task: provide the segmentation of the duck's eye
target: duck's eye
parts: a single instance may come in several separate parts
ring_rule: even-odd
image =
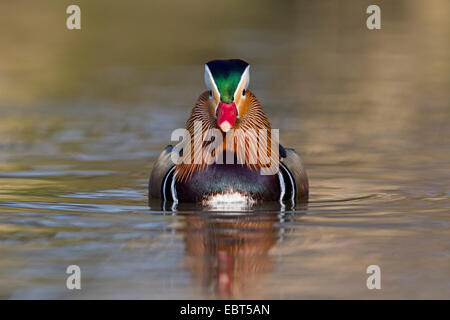
[[[243,88],[242,95],[243,96],[245,96],[246,92],[245,88],[244,90]]]
[[[209,90],[209,96],[211,99],[213,95],[212,90]]]

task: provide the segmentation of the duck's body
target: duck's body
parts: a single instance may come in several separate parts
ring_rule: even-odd
[[[256,97],[247,89],[249,78],[249,65],[241,60],[215,60],[206,64],[205,79],[209,90],[200,96],[187,123],[188,139],[193,147],[206,148],[212,141],[195,139],[194,134],[200,133],[204,137],[209,130],[223,136],[223,141],[215,152],[202,152],[207,155],[199,162],[194,160],[195,155],[185,151],[191,149],[183,147],[175,151],[174,147],[168,145],[158,159],[151,173],[149,184],[149,198],[159,198],[165,201],[190,202],[200,202],[209,201],[220,195],[224,201],[293,201],[308,198],[308,179],[301,159],[294,150],[275,145],[272,139],[270,124]],[[266,149],[273,148],[267,154],[252,146],[261,143],[259,132],[268,132]],[[261,174],[269,163],[278,167],[272,174]],[[182,163],[173,164],[171,152],[178,152]],[[228,141],[226,137],[231,128],[236,137]],[[233,162],[226,161],[228,155]],[[255,139],[252,132],[258,132]],[[254,140],[248,140],[249,134]],[[256,155],[257,159],[251,157]]]

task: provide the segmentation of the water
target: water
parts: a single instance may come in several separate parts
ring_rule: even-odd
[[[79,1],[86,18],[81,32],[66,31],[61,23],[66,4],[39,0],[45,24],[28,2],[0,3],[2,46],[0,68],[0,298],[258,298],[450,298],[450,203],[449,6],[447,1],[399,1],[382,5],[382,31],[368,31],[365,27],[365,9],[370,2],[289,2],[285,4],[229,2],[212,11],[200,3],[143,4],[137,1],[124,2]],[[264,204],[253,209],[205,208],[189,205],[162,209],[159,203],[147,203],[147,180],[153,164],[163,147],[169,143],[172,129],[183,127],[197,96],[203,91],[202,64],[212,58],[241,57],[252,64],[251,90],[259,97],[274,128],[280,128],[281,144],[294,148],[302,155],[310,180],[310,201],[291,210],[281,210],[278,204]],[[73,264],[82,267],[82,291],[66,290],[66,267]],[[381,267],[382,290],[366,289],[366,267],[375,264]]]

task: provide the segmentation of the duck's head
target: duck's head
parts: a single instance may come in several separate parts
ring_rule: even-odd
[[[205,64],[205,82],[209,92],[209,108],[210,112],[217,120],[218,127],[225,133],[236,126],[237,122],[245,116],[248,110],[249,102],[247,98],[249,94],[247,90],[250,78],[249,73],[250,65],[245,61],[238,59],[230,60],[214,60],[210,61]]]

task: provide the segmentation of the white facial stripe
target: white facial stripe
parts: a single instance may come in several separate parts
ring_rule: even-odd
[[[234,98],[235,102],[237,99],[237,95],[241,94],[242,90],[247,89],[249,84],[250,79],[250,75],[249,71],[250,65],[248,65],[242,74],[239,82],[235,92],[234,93]]]
[[[218,98],[218,101],[220,101],[220,93],[215,83],[214,79],[210,70],[207,64],[205,64],[205,73],[204,77],[205,79],[205,83],[208,89],[213,91],[213,97],[215,94]],[[215,108],[217,109],[217,104]]]

